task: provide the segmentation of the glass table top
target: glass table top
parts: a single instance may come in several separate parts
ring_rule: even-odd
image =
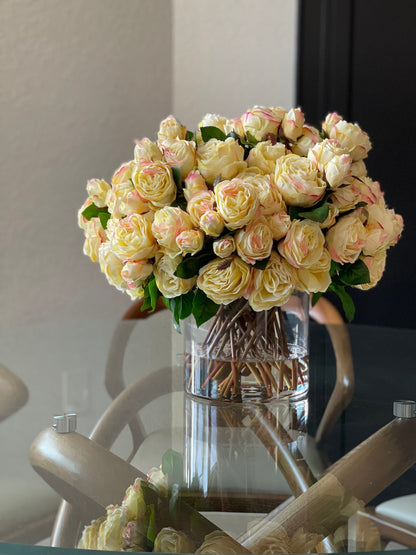
[[[416,400],[416,330],[348,325],[355,375],[355,389],[352,401],[321,443],[314,439],[336,381],[336,360],[327,327],[310,323],[310,395],[293,403],[287,400],[258,403],[211,402],[184,394],[181,337],[172,330],[171,314],[166,311],[140,321],[59,320],[0,330],[0,434],[1,438],[0,479],[0,553],[13,553],[11,544],[52,545],[71,548],[82,538],[82,547],[140,551],[156,548],[160,551],[193,552],[205,542],[203,553],[351,552],[416,547],[416,418],[394,417],[392,402],[403,399]],[[76,431],[61,433],[52,427],[54,415],[76,414]],[[60,505],[63,497],[73,505]],[[81,534],[93,519],[95,524]]]

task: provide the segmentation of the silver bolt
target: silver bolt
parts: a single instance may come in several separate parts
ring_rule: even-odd
[[[394,416],[402,418],[416,418],[416,402],[412,400],[398,400],[393,402],[393,412]]]
[[[77,423],[77,415],[74,413],[69,413],[71,414],[55,415],[53,418],[53,428],[55,432],[60,433],[70,433],[76,431]]]

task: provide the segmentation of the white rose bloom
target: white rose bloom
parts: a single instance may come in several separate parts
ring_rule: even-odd
[[[244,148],[234,139],[230,137],[223,141],[216,139],[211,139],[207,142],[198,144],[197,151],[197,162],[199,171],[207,182],[212,185],[217,177],[221,175],[223,179],[231,179],[246,168],[247,164],[244,160]]]
[[[272,144],[270,140],[258,142],[250,151],[247,160],[248,166],[249,168],[254,167],[258,168],[262,173],[267,174],[274,173],[277,159],[285,155],[286,151],[285,145],[279,142]]]
[[[306,219],[304,220],[293,220],[284,240],[280,241],[278,247],[279,252],[290,264],[296,268],[309,268],[316,264],[321,258],[323,251],[325,242],[325,238],[318,224],[318,223]]]
[[[230,257],[235,250],[235,241],[233,237],[228,235],[219,239],[213,243],[213,250],[216,256],[220,258],[226,258]]]
[[[291,222],[291,218],[287,212],[283,210],[275,214],[265,217],[272,232],[273,240],[277,241],[283,238],[289,230]]]
[[[230,181],[221,181],[215,188],[215,197],[218,211],[224,220],[225,224],[228,229],[233,230],[240,228],[249,223],[254,217],[259,206],[259,199],[256,190],[254,186],[240,179],[236,178]]]
[[[89,196],[92,200],[95,206],[102,208],[106,206],[106,200],[107,194],[110,189],[110,185],[103,179],[90,179],[87,183],[86,188]]]
[[[298,139],[296,143],[291,147],[292,152],[297,155],[307,157],[309,149],[313,148],[316,144],[322,141],[322,139],[317,128],[305,124],[302,129],[302,135]]]
[[[161,122],[158,134],[158,141],[162,141],[168,139],[178,139],[182,140],[186,138],[186,127],[182,125],[178,122],[174,116],[170,115]]]
[[[237,177],[242,178],[244,182],[251,184],[254,188],[259,201],[262,215],[267,216],[281,211],[286,209],[286,205],[278,188],[274,180],[274,175],[250,174],[249,172],[245,172]]]
[[[243,114],[240,119],[244,129],[245,133],[249,133],[258,141],[267,140],[269,134],[277,136],[278,128],[280,123],[271,109],[260,106],[256,106]]]
[[[126,287],[125,281],[121,275],[121,272],[123,268],[123,262],[112,250],[110,242],[107,241],[101,245],[99,249],[98,256],[101,272],[104,273],[109,283],[118,289],[124,291]]]
[[[173,275],[182,259],[183,256],[179,255],[173,258],[169,256],[164,255],[156,261],[154,268],[154,273],[157,287],[165,297],[172,298],[188,292],[192,289],[196,281],[196,278],[186,279],[179,278]]]
[[[380,280],[384,272],[386,264],[386,260],[387,256],[386,251],[382,251],[373,256],[361,256],[360,258],[366,265],[369,271],[370,278],[370,282],[366,284],[357,285],[356,288],[363,290],[367,290],[375,287]]]
[[[254,221],[244,228],[239,230],[235,236],[235,242],[238,255],[246,262],[250,264],[255,264],[256,261],[262,260],[270,256],[273,245],[273,238],[271,229],[269,226],[265,217],[262,217]]]
[[[326,236],[327,247],[333,260],[342,264],[355,262],[359,256],[366,242],[366,232],[358,214],[354,212],[340,218],[337,223],[328,230]]]
[[[147,138],[143,138],[142,140],[136,142],[134,153],[134,159],[136,164],[140,164],[161,161],[162,159],[162,153],[158,145]]]
[[[175,166],[179,168],[181,172],[181,177],[183,181],[196,166],[196,154],[195,143],[191,141],[172,139],[167,139],[160,143],[163,154],[164,161],[170,166]]]
[[[108,234],[113,252],[122,260],[128,259],[139,260],[151,258],[155,255],[158,249],[156,240],[152,233],[152,224],[144,215],[138,214],[133,214],[120,220],[111,221],[111,227],[108,227]]]
[[[299,138],[302,133],[303,128],[305,121],[304,115],[300,107],[295,109],[290,109],[285,115],[283,119],[282,126],[283,133],[286,138],[290,141],[295,142]]]
[[[248,291],[251,281],[251,267],[237,256],[235,255],[225,259],[217,258],[200,269],[197,285],[211,300],[218,304],[228,304],[242,296]]]
[[[308,268],[300,268],[296,270],[296,289],[309,293],[320,292],[325,292],[331,283],[332,279],[330,275],[331,257],[327,249],[324,249],[320,259],[312,266]]]
[[[98,252],[101,245],[103,243],[107,240],[107,235],[100,222],[99,218],[92,218],[87,223],[84,230],[85,240],[83,250],[84,254],[90,257],[93,262],[98,262]]]
[[[214,237],[218,237],[223,232],[224,228],[224,221],[221,215],[217,211],[213,210],[209,210],[202,215],[199,221],[199,225],[201,229],[206,235]]]
[[[335,139],[326,139],[315,145],[308,153],[308,158],[314,162],[318,168],[320,172],[324,174],[326,180],[332,189],[335,189],[345,182],[351,173],[351,169],[352,159]]]
[[[142,199],[148,201],[151,208],[155,210],[171,204],[176,199],[176,185],[174,181],[171,168],[166,164],[159,162],[155,162],[142,165],[139,164],[134,167],[132,174],[132,180],[135,187]]]
[[[358,124],[349,123],[344,120],[340,120],[336,125],[331,128],[330,135],[330,139],[336,139],[349,154],[354,162],[367,157],[367,153],[372,147],[371,142],[367,134],[362,130]]]
[[[204,179],[201,175],[199,171],[196,170],[189,173],[185,179],[185,184],[183,188],[184,195],[187,202],[195,193],[208,190],[206,183]]]
[[[275,181],[280,192],[286,204],[296,206],[309,207],[320,201],[325,192],[326,188],[326,184],[318,175],[318,170],[311,160],[291,153],[277,160],[275,174]]]
[[[295,289],[295,278],[294,269],[278,254],[274,251],[272,251],[270,260],[264,270],[253,270],[254,277],[252,291],[249,298],[250,306],[256,311],[260,311],[269,309],[275,306],[281,306],[287,302]]]
[[[194,227],[190,216],[179,207],[168,206],[156,211],[152,225],[152,232],[159,245],[165,248],[168,255],[175,256],[180,253],[180,249],[177,244],[176,239],[181,232],[190,230]]]

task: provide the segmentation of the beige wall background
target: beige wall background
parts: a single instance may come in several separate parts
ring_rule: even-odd
[[[66,319],[86,314],[105,317],[120,316],[131,301],[109,285],[97,266],[82,254],[83,237],[76,225],[76,213],[86,196],[85,185],[89,177],[109,178],[120,163],[132,157],[133,139],[145,136],[154,137],[160,120],[172,112],[190,127],[195,127],[206,112],[235,116],[255,104],[292,106],[294,99],[296,23],[297,2],[293,0],[171,0],[70,0],[3,0],[0,4],[1,29],[0,40],[1,83],[0,87],[2,200],[0,204],[0,308],[3,322],[31,322],[58,314]]]

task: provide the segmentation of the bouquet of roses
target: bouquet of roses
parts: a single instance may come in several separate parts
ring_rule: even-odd
[[[160,295],[172,311],[176,322],[193,314],[198,325],[212,317],[220,306],[244,298],[254,312],[283,306],[295,290],[313,293],[313,303],[326,291],[332,291],[340,297],[348,320],[354,316],[354,305],[345,288],[349,286],[368,289],[376,285],[385,268],[387,250],[399,240],[403,227],[402,218],[386,205],[379,183],[368,177],[364,161],[371,146],[368,135],[356,124],[345,121],[336,113],[328,114],[320,130],[306,124],[301,109],[268,108],[256,106],[238,118],[231,119],[211,114],[206,115],[195,132],[190,131],[171,115],[161,122],[156,143],[146,137],[136,143],[133,160],[122,164],[109,183],[102,179],[90,179],[87,184],[88,197],[79,211],[78,221],[85,234],[84,253],[97,262],[110,283],[134,299],[144,296],[143,309],[154,308]]]

